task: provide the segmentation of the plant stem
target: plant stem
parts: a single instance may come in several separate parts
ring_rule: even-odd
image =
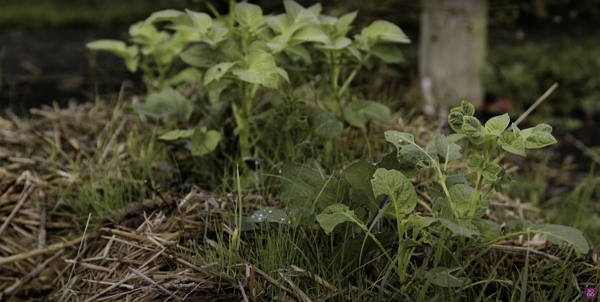
[[[483,185],[483,177],[481,173],[477,173],[477,182],[476,187],[471,206],[469,213],[469,217],[473,217],[478,206],[482,187]]]

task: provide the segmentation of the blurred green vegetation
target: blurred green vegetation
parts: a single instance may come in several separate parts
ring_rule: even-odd
[[[144,19],[154,11],[170,8],[182,9],[186,7],[186,1],[170,0],[157,1],[147,0],[130,0],[124,1],[104,0],[3,0],[0,6],[0,29],[15,29],[70,27],[86,27],[103,28],[129,24],[140,19]]]
[[[575,116],[589,119],[600,116],[600,55],[600,41],[590,40],[576,43],[545,44],[501,45],[489,49],[485,83],[487,93],[497,96],[507,97],[517,101],[520,111],[527,108],[555,82],[561,86],[546,100],[546,104],[537,109],[538,113],[556,116]]]

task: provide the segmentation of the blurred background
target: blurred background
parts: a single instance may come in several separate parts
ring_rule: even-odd
[[[515,118],[526,109],[555,82],[560,85],[530,118],[532,125],[543,121],[556,127],[558,135],[571,132],[573,138],[587,147],[586,155],[571,142],[564,145],[579,160],[583,160],[585,169],[590,167],[586,164],[598,160],[597,154],[600,137],[600,28],[600,0],[489,0],[487,4],[487,50],[482,84],[485,96],[484,110],[496,114],[508,111]],[[139,76],[126,71],[121,59],[110,54],[90,52],[83,46],[90,41],[100,39],[128,39],[127,30],[130,24],[144,19],[155,11],[168,8],[208,11],[204,0],[3,0],[0,14],[0,107],[24,113],[30,108],[55,101],[64,106],[69,100],[84,101],[100,96],[118,93],[121,85],[126,84],[128,94],[134,94],[143,91]],[[377,19],[384,19],[398,24],[414,42],[403,47],[405,62],[399,65],[376,68],[356,81],[357,87],[377,91],[386,91],[398,98],[397,109],[420,103],[422,96],[419,84],[419,41],[422,14],[426,1],[392,0],[365,1],[353,0],[298,0],[304,7],[321,1],[325,13],[336,16],[355,10],[359,11],[355,28],[362,28]],[[278,13],[283,11],[282,2],[277,0],[258,0],[253,2],[262,6],[265,13]],[[227,10],[227,0],[212,0],[215,7],[224,14]]]

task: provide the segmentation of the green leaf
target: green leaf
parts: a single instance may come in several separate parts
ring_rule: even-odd
[[[493,117],[486,122],[485,127],[485,128],[489,134],[490,133],[498,137],[500,137],[502,133],[508,126],[510,122],[510,118],[507,112],[504,114],[499,116]]]
[[[382,195],[387,195],[394,206],[397,219],[402,219],[404,215],[412,212],[416,206],[417,202],[417,196],[414,187],[409,179],[400,172],[395,170],[389,170],[378,168],[375,172],[371,181],[375,197]]]
[[[209,68],[206,72],[204,78],[204,85],[207,85],[214,81],[217,81],[221,79],[232,67],[236,65],[236,63],[230,62],[223,62],[215,65]]]
[[[360,129],[364,129],[366,121],[375,120],[382,123],[386,123],[391,118],[391,112],[388,107],[382,104],[374,102],[359,100],[353,102],[351,107],[347,107],[343,108],[343,115],[345,120],[351,125],[355,127]]]
[[[458,184],[449,188],[450,199],[451,199],[450,205],[454,212],[456,218],[460,218],[468,215],[471,205],[475,191],[475,189],[464,184]]]
[[[321,178],[317,184],[312,191],[309,197],[312,203],[311,209],[315,209],[319,213],[329,206],[340,203],[347,203],[347,200],[349,188],[347,182],[342,179],[335,179],[333,176],[323,180]]]
[[[425,278],[435,285],[442,287],[452,288],[453,287],[460,287],[470,283],[469,278],[465,277],[461,277],[461,278],[451,275],[451,272],[457,269],[450,269],[442,266],[438,266],[430,270],[425,274]]]
[[[413,228],[413,232],[417,233],[421,231],[423,229],[427,227],[438,220],[437,218],[431,217],[427,217],[416,215],[410,215],[405,221]]]
[[[414,135],[393,130],[388,130],[384,132],[384,133],[386,140],[394,145],[400,150],[405,143],[414,143]]]
[[[136,72],[139,64],[139,59],[140,61],[138,46],[135,45],[127,47],[125,55],[124,60],[125,65],[128,71],[132,72]]]
[[[310,26],[308,27],[304,27],[297,31],[296,31],[291,40],[297,43],[311,42],[320,43],[327,45],[332,45],[332,41],[330,39],[322,30],[315,27]]]
[[[472,116],[466,116],[466,114],[463,118],[462,131],[466,136],[470,138],[472,142],[475,142],[482,137],[482,131],[483,127],[481,126],[480,121],[476,118]]]
[[[249,28],[251,32],[255,31],[264,24],[265,24],[266,20],[263,14],[261,7],[257,5],[244,2],[238,2],[235,7],[235,18],[238,23],[243,27]]]
[[[195,130],[191,129],[192,130],[172,130],[166,133],[159,137],[158,138],[158,139],[168,141],[173,141],[178,140],[184,138],[190,138],[194,134]]]
[[[379,42],[400,43],[410,43],[410,39],[406,35],[398,26],[388,21],[382,20],[377,20],[372,23],[361,31],[361,34],[366,37],[375,41],[375,43]]]
[[[401,63],[405,61],[404,57],[401,51],[396,46],[387,44],[378,44],[370,48],[371,54],[380,59],[384,62],[388,64]]]
[[[434,137],[434,142],[436,150],[442,157],[448,160],[455,160],[461,158],[462,154],[460,153],[461,147],[454,143],[450,143],[447,137],[443,135],[439,134]]]
[[[311,208],[311,203],[309,197],[314,189],[322,179],[319,171],[304,165],[300,165],[288,160],[283,163],[280,169],[281,183],[281,199],[282,201],[288,209],[305,209],[307,210]]]
[[[341,204],[336,204],[328,207],[320,214],[316,218],[322,228],[327,235],[333,232],[334,228],[338,225],[345,222],[352,222],[364,226],[364,225],[348,207],[348,206]]]
[[[209,30],[207,35],[201,39],[201,41],[206,43],[207,44],[212,48],[213,48],[218,44],[228,38],[229,29],[225,27],[220,27],[210,26]]]
[[[471,223],[465,222],[463,222],[460,224],[455,223],[447,219],[443,218],[439,218],[439,220],[448,230],[452,231],[452,232],[454,236],[471,237],[475,236],[480,235],[480,234]]]
[[[463,134],[463,130],[462,129],[464,122],[463,123],[464,115],[460,112],[451,112],[448,117],[448,122],[452,129],[459,134]]]
[[[349,46],[352,42],[349,38],[345,37],[337,37],[332,43],[323,45],[316,45],[315,47],[319,49],[332,50],[341,50]]]
[[[311,64],[312,60],[309,52],[304,46],[300,45],[295,45],[291,46],[287,46],[284,51],[288,54],[295,56],[301,59],[307,64]]]
[[[525,149],[525,142],[522,136],[519,135],[514,132],[505,131],[500,135],[500,140],[501,148],[506,151],[515,154],[522,156],[526,156]]]
[[[488,220],[478,219],[471,221],[476,227],[480,234],[479,239],[485,242],[490,241],[496,239],[500,236],[502,231],[502,227],[498,224],[492,221]]]
[[[212,19],[208,14],[196,12],[186,9],[186,14],[182,14],[172,19],[171,24],[165,27],[176,31],[189,31],[198,33],[202,35],[206,34],[209,28],[213,24]]]
[[[317,15],[312,11],[303,7],[295,1],[289,0],[284,0],[284,5],[286,13],[291,22],[294,23],[308,22],[314,24],[319,24],[319,20]]]
[[[264,207],[254,211],[247,217],[248,221],[256,223],[268,222],[284,224],[289,224],[288,215],[281,208],[275,207]]]
[[[166,83],[167,86],[175,87],[177,86],[190,84],[194,83],[198,83],[202,81],[202,72],[196,68],[192,67],[188,67],[167,80]]]
[[[248,57],[248,65],[246,69],[239,67],[232,69],[233,74],[243,81],[255,84],[260,84],[269,88],[277,88],[280,74],[278,70],[273,56],[265,51],[257,50],[250,50]]]
[[[189,65],[196,67],[205,68],[209,68],[219,63],[219,52],[213,49],[207,44],[202,43],[192,46],[181,53],[180,57],[182,61]]]
[[[371,164],[371,158],[367,156],[362,158],[357,162],[352,164],[343,170],[342,176],[349,184],[351,188],[351,194],[350,192],[351,201],[356,203],[365,205],[374,213],[378,210],[379,206],[376,201],[373,191],[372,185],[370,181],[377,168]]]
[[[431,161],[437,159],[437,152],[434,150],[428,147],[424,150],[416,145],[407,145],[403,146],[399,153],[402,158],[407,161],[414,165],[430,166]]]
[[[140,103],[136,104],[135,110],[140,114],[148,115],[156,118],[171,117],[176,117],[181,118],[187,121],[191,116],[193,109],[191,102],[186,99],[178,92],[171,88],[166,87],[162,92],[150,94],[147,98],[145,103]]]
[[[474,106],[470,103],[466,101],[462,100],[461,103],[460,107],[453,108],[451,111],[452,112],[459,112],[467,116],[474,116],[475,110]]]
[[[330,139],[338,137],[342,133],[343,129],[343,124],[332,116],[330,113],[326,111],[321,109],[317,109],[314,113],[311,118],[313,128],[316,134],[324,138],[328,138]]]
[[[345,36],[351,28],[351,24],[355,19],[357,15],[358,11],[354,11],[344,15],[339,18],[336,24],[336,27],[337,31],[340,36]]]
[[[201,129],[196,129],[192,137],[191,138],[192,148],[191,152],[193,156],[202,156],[210,153],[215,150],[218,145],[220,141],[221,137],[220,133],[214,130],[205,131],[207,129],[203,128]]]
[[[561,244],[564,242],[571,244],[578,253],[587,254],[589,251],[589,244],[583,235],[581,231],[568,226],[548,224],[535,225],[529,221],[514,220],[506,223],[512,232],[520,232],[524,231],[534,233],[545,234],[548,240],[555,244]]]
[[[290,25],[288,17],[286,14],[281,14],[277,15],[272,15],[267,17],[266,20],[267,25],[272,29],[274,33],[279,34],[283,33]]]
[[[125,57],[126,51],[126,44],[122,41],[113,40],[109,40],[105,39],[106,40],[98,40],[90,42],[86,44],[86,48],[93,50],[100,51],[104,51],[109,52],[121,57]]]
[[[156,22],[170,21],[174,18],[184,13],[180,11],[173,9],[165,9],[167,10],[163,10],[152,13],[147,19],[145,19],[144,23],[148,24]]]
[[[498,179],[498,174],[502,171],[502,167],[497,164],[493,162],[488,162],[484,160],[483,156],[476,154],[471,154],[467,161],[467,167],[470,171],[474,172],[479,173],[485,178],[483,179],[494,181]]]
[[[521,131],[521,135],[525,140],[525,148],[529,149],[533,149],[542,148],[546,146],[554,144],[558,141],[551,135],[552,130],[551,126],[545,124],[541,124],[531,128],[525,129]]]

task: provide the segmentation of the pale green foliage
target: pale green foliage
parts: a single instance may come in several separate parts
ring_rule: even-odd
[[[291,213],[300,204],[304,209],[311,208],[307,215],[313,215],[315,209],[321,213],[315,217],[326,234],[349,229],[348,225],[353,224],[377,245],[386,258],[393,263],[388,249],[393,245],[389,242],[380,242],[366,221],[376,221],[385,216],[396,220],[398,244],[396,253],[399,257],[395,269],[401,281],[406,281],[411,264],[411,256],[416,247],[426,244],[440,250],[436,254],[435,263],[445,263],[444,258],[459,259],[464,252],[481,250],[494,243],[514,236],[533,233],[544,234],[553,244],[570,243],[579,253],[587,253],[590,247],[581,232],[570,227],[557,225],[535,225],[528,221],[508,222],[509,232],[502,234],[502,227],[495,222],[483,218],[488,209],[489,201],[488,194],[483,192],[484,188],[500,188],[501,183],[509,183],[510,179],[498,163],[509,151],[502,147],[502,140],[530,141],[531,148],[554,142],[549,125],[541,125],[522,131],[513,126],[514,132],[507,129],[510,122],[507,114],[490,119],[484,126],[473,116],[475,112],[471,104],[463,102],[460,107],[452,109],[448,119],[452,127],[458,129],[458,133],[451,136],[437,135],[434,139],[435,148],[423,147],[416,145],[414,135],[391,130],[385,132],[386,140],[396,147],[396,152],[386,155],[378,164],[372,164],[368,158],[346,167],[337,183],[331,178],[319,181],[319,173],[309,167],[288,162],[281,167],[282,187],[282,199]],[[433,169],[437,177],[430,180],[433,185],[425,191],[433,198],[432,217],[424,217],[414,212],[419,198],[409,177],[411,168],[416,169]],[[422,278],[439,287],[459,287],[469,285],[471,280],[462,274],[460,267],[436,266],[413,278]],[[453,174],[447,168],[450,161],[460,160],[463,156],[458,141],[465,138],[482,151],[469,155],[465,164],[466,170],[475,182],[471,185],[463,174]],[[335,186],[324,187],[321,182],[325,182],[350,187],[345,190]],[[389,204],[380,209],[380,204],[384,197],[389,199]],[[455,245],[457,249],[450,256],[444,251]],[[315,196],[331,196],[320,201]],[[371,212],[361,213],[367,208]]]

